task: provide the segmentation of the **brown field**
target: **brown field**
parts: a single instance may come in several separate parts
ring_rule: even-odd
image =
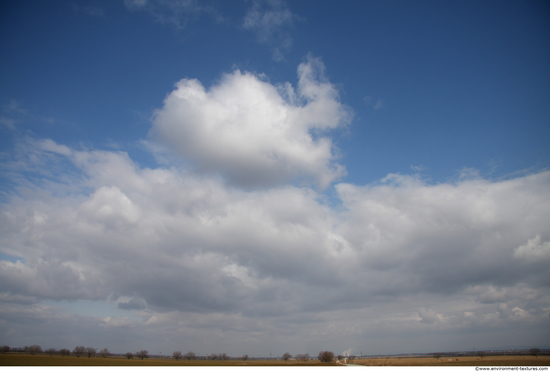
[[[43,355],[9,354],[0,354],[0,366],[7,366],[318,366],[342,366],[336,363],[324,364],[314,360],[307,362],[300,362],[292,360],[285,362],[281,360],[249,360],[245,362],[241,360],[213,361],[209,360],[193,360],[195,361],[152,358],[142,360],[138,359],[129,360],[121,357],[96,358],[65,356],[67,357]],[[420,357],[416,356],[406,357],[372,358],[356,358],[352,364],[370,366],[550,366],[550,356],[545,355],[536,357],[528,355],[517,355],[515,356],[486,356],[481,359],[477,356],[442,357],[438,360],[432,357]]]
[[[355,359],[352,363],[369,366],[550,366],[550,356],[546,355],[537,357],[529,355],[502,355],[500,356],[484,356],[482,359],[478,356],[442,356],[439,360],[430,356],[421,357],[417,356],[410,356],[382,358],[373,358]]]
[[[236,359],[224,361],[200,360],[181,360],[177,361],[173,359],[148,358],[143,360],[137,359],[128,359],[121,357],[110,357],[104,358],[100,357],[90,358],[83,356],[79,357],[71,356],[62,357],[57,355],[51,356],[42,354],[33,356],[28,354],[8,354],[0,354],[0,366],[146,366],[249,366],[332,366],[336,363],[326,364],[321,363],[316,360],[307,362],[300,362],[292,360],[285,362],[282,360],[247,360],[246,362]]]

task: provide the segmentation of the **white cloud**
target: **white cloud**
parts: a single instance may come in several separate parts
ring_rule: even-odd
[[[70,156],[72,152],[73,151],[66,146],[62,145],[60,145],[56,143],[50,139],[46,139],[39,142],[38,145],[41,149],[47,151],[58,154],[68,156]]]
[[[540,234],[537,234],[534,238],[530,239],[524,244],[520,246],[515,250],[514,255],[516,258],[531,262],[537,262],[546,261],[550,260],[550,241],[542,242]]]
[[[403,291],[430,291],[451,293],[484,280],[493,280],[495,284],[510,285],[529,278],[545,281],[546,271],[541,267],[530,266],[531,273],[527,275],[527,265],[517,269],[516,248],[527,235],[549,230],[544,224],[550,217],[549,193],[550,172],[543,173],[501,182],[491,182],[481,179],[467,180],[452,184],[427,185],[415,177],[393,175],[380,184],[363,187],[345,184],[335,186],[347,210],[345,222],[341,224],[341,233],[353,247],[359,250],[361,258],[367,267],[387,273],[398,269],[409,274],[399,282],[400,275],[390,281],[400,283],[398,288]]]
[[[107,317],[102,320],[105,322],[101,325],[104,327],[129,327],[134,325],[133,321],[125,317]]]
[[[550,202],[550,171],[499,181],[484,180],[475,170],[465,169],[454,183],[428,184],[418,176],[392,174],[371,185],[337,184],[330,204],[314,185],[326,186],[343,174],[327,131],[347,124],[350,113],[338,100],[338,92],[325,76],[322,61],[311,57],[298,67],[298,86],[269,84],[263,76],[238,71],[225,75],[218,84],[206,90],[197,80],[182,79],[155,115],[151,136],[195,165],[184,169],[168,165],[154,169],[140,167],[125,152],[76,149],[48,140],[24,139],[2,165],[2,172],[15,186],[0,207],[0,246],[4,253],[22,258],[16,261],[0,260],[0,331],[25,345],[41,341],[21,339],[20,334],[44,334],[45,340],[73,340],[72,335],[118,340],[114,348],[125,343],[139,349],[137,335],[146,333],[152,343],[170,347],[189,338],[210,352],[263,353],[259,346],[266,341],[282,352],[305,345],[320,350],[326,343],[342,350],[352,345],[363,345],[366,339],[381,348],[404,335],[429,338],[444,335],[466,339],[469,332],[499,330],[493,341],[527,327],[537,330],[524,337],[526,344],[545,339],[550,311],[548,274]],[[69,315],[42,304],[49,301],[79,301],[118,304],[117,313],[93,316]],[[63,331],[51,333],[68,322]]]
[[[418,314],[421,319],[420,321],[423,323],[431,324],[436,323],[440,321],[440,319],[437,313],[430,309],[423,308],[419,308]]]
[[[429,168],[423,165],[412,165],[411,163],[410,168],[413,170],[418,172],[427,171],[428,169]]]
[[[181,80],[174,91],[165,99],[164,107],[155,113],[151,135],[170,146],[185,157],[191,159],[203,170],[223,173],[232,183],[243,186],[265,186],[281,184],[290,180],[313,181],[323,188],[346,173],[344,168],[336,162],[335,150],[329,137],[322,136],[326,131],[346,124],[350,117],[350,111],[338,101],[338,91],[329,83],[324,74],[324,66],[319,59],[310,57],[298,67],[299,82],[296,92],[290,84],[275,86],[263,80],[261,76],[237,70],[224,76],[218,85],[206,90],[199,81],[190,79]]]
[[[88,218],[111,227],[121,224],[134,223],[138,221],[140,216],[139,208],[117,187],[107,187],[105,186],[98,189],[91,197],[91,199],[83,203],[80,209]]]
[[[27,144],[29,157],[14,161],[24,172],[33,168],[20,163],[31,158],[52,176],[69,161],[79,172],[56,183],[40,181],[22,197],[13,195],[2,207],[0,243],[25,260],[16,262],[0,261],[0,300],[4,306],[36,307],[39,300],[78,300],[111,301],[120,297],[119,311],[133,311],[138,318],[127,319],[117,314],[79,321],[105,329],[118,329],[131,344],[133,331],[172,340],[191,335],[207,346],[216,337],[219,347],[242,352],[229,341],[239,339],[251,349],[269,333],[272,341],[285,349],[290,331],[314,345],[319,337],[335,343],[359,341],[363,334],[381,335],[403,332],[460,332],[464,330],[514,327],[514,324],[544,324],[550,309],[546,267],[528,259],[516,264],[526,254],[546,252],[542,237],[548,235],[550,171],[496,183],[481,179],[468,179],[452,184],[427,185],[418,177],[390,175],[376,185],[360,186],[341,184],[335,186],[345,209],[333,209],[324,204],[322,195],[309,188],[282,186],[248,192],[228,186],[218,179],[173,168],[141,169],[124,152],[73,150],[49,140]],[[180,334],[166,335],[166,324],[176,324]],[[68,182],[72,193],[58,193]],[[0,312],[5,320],[12,316]]]

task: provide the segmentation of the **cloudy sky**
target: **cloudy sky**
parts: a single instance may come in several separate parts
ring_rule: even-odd
[[[550,7],[546,1],[488,1],[162,0],[2,1],[0,13],[0,343],[16,347],[30,344],[69,349],[82,345],[121,352],[146,349],[153,353],[187,352],[261,356],[332,351],[336,353],[377,354],[550,346]]]

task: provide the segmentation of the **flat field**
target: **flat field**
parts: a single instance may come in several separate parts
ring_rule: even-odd
[[[503,356],[484,356],[482,359],[478,356],[443,356],[439,359],[429,356],[422,357],[416,356],[391,357],[387,358],[369,358],[355,359],[352,364],[371,366],[550,366],[550,356],[546,355],[537,357],[529,355],[507,355]]]
[[[121,357],[110,357],[104,358],[100,357],[90,358],[83,356],[79,357],[71,356],[62,357],[57,355],[51,356],[42,354],[33,356],[28,354],[0,354],[0,366],[146,366],[232,366],[325,366],[335,366],[335,363],[328,364],[324,364],[314,360],[307,362],[300,362],[292,360],[285,362],[282,360],[247,360],[246,362],[237,359],[224,361],[200,360],[181,360],[153,358],[139,359],[128,359]]]
[[[317,366],[343,366],[342,364],[330,363],[321,363],[316,360],[306,362],[275,360],[249,360],[245,362],[241,360],[213,361],[209,360],[191,360],[193,361],[155,358],[139,359],[128,359],[120,357],[94,358],[69,356],[63,357],[59,356],[18,354],[0,354],[0,366],[220,366]],[[442,357],[438,359],[431,357],[406,356],[382,358],[356,358],[352,363],[356,365],[375,366],[550,366],[550,356],[510,355],[512,356],[486,356],[481,359],[477,356],[449,357]]]

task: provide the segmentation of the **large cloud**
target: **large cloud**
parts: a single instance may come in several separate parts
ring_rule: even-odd
[[[234,184],[246,187],[279,185],[290,180],[315,183],[323,188],[346,173],[344,168],[336,162],[335,150],[329,137],[323,136],[326,131],[347,124],[351,112],[339,102],[337,89],[324,76],[324,66],[319,59],[311,57],[298,68],[299,82],[296,92],[289,83],[276,87],[257,75],[237,70],[230,74],[226,74],[218,84],[206,90],[199,81],[191,79],[181,80],[165,100],[163,108],[155,113],[151,136],[167,144],[185,157],[191,159],[201,168],[208,171],[220,172]]]
[[[391,175],[377,184],[365,186],[340,184],[336,187],[344,209],[328,208],[322,195],[309,188],[287,186],[247,192],[229,186],[217,179],[169,168],[140,168],[123,152],[77,151],[47,140],[23,144],[25,157],[10,163],[12,171],[19,166],[24,172],[39,168],[43,177],[33,184],[26,183],[2,206],[0,243],[5,254],[23,258],[19,262],[0,261],[0,287],[5,310],[25,308],[43,300],[91,300],[118,303],[118,309],[138,311],[142,321],[112,316],[96,320],[106,327],[160,327],[177,319],[183,328],[202,337],[209,333],[185,322],[183,316],[216,322],[218,329],[226,329],[216,319],[232,320],[235,333],[251,337],[288,322],[300,325],[300,337],[311,338],[320,331],[325,337],[358,338],[360,333],[448,331],[483,327],[509,329],[518,326],[548,327],[549,304],[547,251],[550,238],[550,171],[498,182],[470,178],[451,184],[430,185],[413,176]],[[50,180],[68,164],[75,168],[64,179]],[[334,335],[318,330],[331,324],[339,328]],[[284,346],[285,334],[281,330],[280,341]]]
[[[311,57],[298,67],[299,81],[296,90],[288,83],[276,87],[260,75],[235,71],[207,90],[197,80],[183,79],[155,114],[151,136],[194,166],[185,168],[175,167],[141,168],[124,152],[73,149],[48,139],[19,141],[1,164],[2,177],[13,187],[2,194],[0,221],[0,283],[0,335],[17,342],[36,343],[29,334],[52,340],[51,331],[70,321],[73,332],[56,333],[57,342],[85,343],[87,339],[124,340],[135,349],[146,347],[135,335],[145,332],[152,343],[169,346],[189,337],[214,352],[249,353],[262,353],[258,345],[270,344],[282,353],[294,342],[294,350],[312,353],[342,346],[340,352],[373,339],[381,353],[394,344],[393,351],[419,352],[442,347],[431,335],[454,335],[448,349],[470,346],[468,332],[484,331],[482,347],[495,347],[504,334],[525,346],[545,341],[550,320],[550,170],[496,182],[473,176],[450,183],[430,184],[415,176],[389,174],[385,179],[370,185],[336,184],[333,199],[319,191],[345,174],[327,132],[346,124],[351,112],[339,102],[337,89],[326,79],[321,61]],[[110,313],[94,316],[72,315],[51,304],[64,301],[101,303],[112,306]],[[415,337],[418,346],[394,346],[401,337]],[[81,334],[80,342],[68,335]]]

